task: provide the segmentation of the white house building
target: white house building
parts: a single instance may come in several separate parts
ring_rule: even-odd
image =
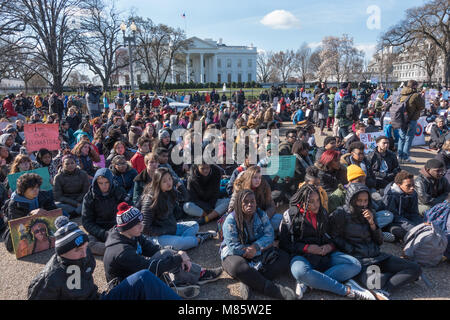
[[[257,73],[256,69],[257,59],[257,48],[252,46],[228,46],[222,43],[222,38],[217,42],[210,39],[201,39],[196,37],[188,38],[190,44],[186,53],[186,62],[185,66],[179,67],[174,67],[169,74],[167,82],[176,83],[190,82],[201,83],[212,82],[216,83],[233,82],[246,82],[257,81]],[[134,80],[135,84],[148,82],[148,78],[146,74],[145,69],[142,65],[134,64]],[[116,76],[119,79],[114,82],[120,86],[126,86],[130,85],[130,79],[129,68],[122,68]],[[118,50],[118,54],[128,57],[128,52],[126,49]]]

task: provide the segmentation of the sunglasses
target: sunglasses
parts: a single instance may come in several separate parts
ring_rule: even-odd
[[[38,229],[34,230],[33,234],[36,235],[39,233],[45,234],[47,230],[47,229],[43,227],[43,228]]]

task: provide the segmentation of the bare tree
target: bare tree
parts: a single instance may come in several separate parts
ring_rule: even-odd
[[[70,23],[79,10],[79,6],[82,0],[15,0],[6,3],[4,7],[5,17],[4,24],[10,26],[23,26],[24,31],[17,35],[17,42],[21,44],[21,50],[27,50],[30,55],[43,66],[48,72],[44,73],[38,72],[52,87],[55,92],[62,93],[63,86],[71,70],[76,66],[78,62],[74,60],[71,54],[78,32],[71,27]]]
[[[80,63],[86,64],[92,72],[99,77],[105,91],[112,87],[113,75],[120,69],[129,66],[129,59],[118,59],[118,52],[122,46],[119,40],[120,31],[121,17],[115,6],[114,2],[109,0],[85,0],[82,6],[84,13],[80,20],[80,37],[78,38],[77,47],[75,54]]]
[[[448,87],[450,80],[450,9],[449,0],[433,0],[420,7],[415,7],[407,10],[405,18],[382,35],[381,39],[384,45],[388,45],[404,47],[412,47],[425,39],[433,43],[443,56],[444,62],[445,83]]]
[[[135,17],[131,17],[130,20],[134,21],[137,26],[136,39],[136,58],[144,67],[147,73],[150,82],[157,91],[161,90],[165,83],[174,63],[181,63],[180,54],[186,51],[189,43],[184,32],[180,29],[175,29],[163,24],[155,25],[150,18]]]
[[[291,77],[295,67],[295,54],[293,50],[288,50],[284,51],[281,51],[273,54],[270,60],[270,64],[271,64],[273,68],[275,73],[280,77],[282,82],[286,83],[289,78]]]
[[[322,51],[322,47],[318,47],[311,55],[309,60],[310,70],[313,75],[321,81],[322,81],[322,79],[326,78],[326,75],[320,73],[320,67],[322,64],[322,57],[321,59]]]
[[[311,49],[305,41],[300,48],[296,53],[295,58],[295,71],[298,72],[301,79],[303,83],[304,86],[306,82],[311,73],[311,66],[310,68],[312,51]]]
[[[342,80],[350,81],[355,79],[355,75],[361,74],[363,67],[363,59],[364,55],[363,52],[355,48],[353,44],[353,38],[351,38],[345,34],[341,38],[335,37],[326,37],[322,40],[323,46],[323,50],[321,54],[322,63],[319,69],[320,74],[329,77],[335,77],[339,84]]]
[[[270,63],[273,53],[271,52],[259,52],[257,58],[257,71],[258,81],[264,83],[270,82],[269,81],[269,80],[273,72],[273,67],[271,63]]]
[[[413,59],[417,62],[413,64],[426,72],[427,76],[427,83],[431,88],[433,75],[436,73],[438,62],[439,57],[440,59],[440,52],[434,43],[427,43],[427,41],[423,41],[421,44],[417,44],[413,49],[412,47]]]

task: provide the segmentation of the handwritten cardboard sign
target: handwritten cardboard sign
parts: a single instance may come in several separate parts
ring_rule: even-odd
[[[39,175],[42,179],[42,185],[40,186],[40,190],[44,191],[48,191],[52,190],[52,186],[50,181],[50,177],[48,169],[48,167],[42,167],[44,168],[33,169],[35,170],[24,171],[13,174],[8,175],[7,177],[9,185],[12,191],[15,191],[17,187],[17,181],[19,177],[27,173],[35,173]]]
[[[24,127],[25,138],[27,145],[27,151],[31,152],[40,150],[41,148],[45,148],[51,151],[58,150],[60,149],[59,130],[59,124],[37,124],[25,124]]]
[[[383,136],[384,134],[384,132],[374,132],[372,133],[361,133],[360,136],[360,141],[364,144],[365,148],[364,152],[367,153],[371,152],[371,151],[375,150],[376,146],[376,140],[379,136]]]

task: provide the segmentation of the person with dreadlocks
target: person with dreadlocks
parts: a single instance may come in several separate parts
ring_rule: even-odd
[[[255,290],[272,298],[290,300],[295,299],[295,293],[291,288],[283,286],[272,281],[276,276],[284,274],[288,271],[289,261],[289,257],[287,253],[273,246],[274,238],[274,231],[270,221],[266,213],[257,207],[255,194],[252,190],[244,189],[237,192],[235,202],[234,211],[227,216],[223,225],[223,235],[224,239],[221,245],[220,250],[223,269],[231,276],[241,282],[241,295],[245,301],[250,298],[251,290]]]
[[[31,253],[35,253],[47,250],[54,247],[55,243],[55,238],[52,233],[49,226],[48,222],[43,219],[40,218],[32,220],[30,224],[27,229],[29,237],[33,242],[33,247]]]
[[[332,292],[338,295],[361,300],[376,300],[368,290],[360,290],[354,286],[351,281],[346,281],[357,275],[361,271],[361,266],[358,260],[344,253],[337,251],[328,233],[330,227],[326,211],[322,205],[320,199],[319,191],[315,185],[305,184],[293,196],[290,201],[290,207],[284,217],[280,230],[280,247],[291,255],[291,273],[297,282],[296,289],[297,296],[300,300],[308,287]]]

